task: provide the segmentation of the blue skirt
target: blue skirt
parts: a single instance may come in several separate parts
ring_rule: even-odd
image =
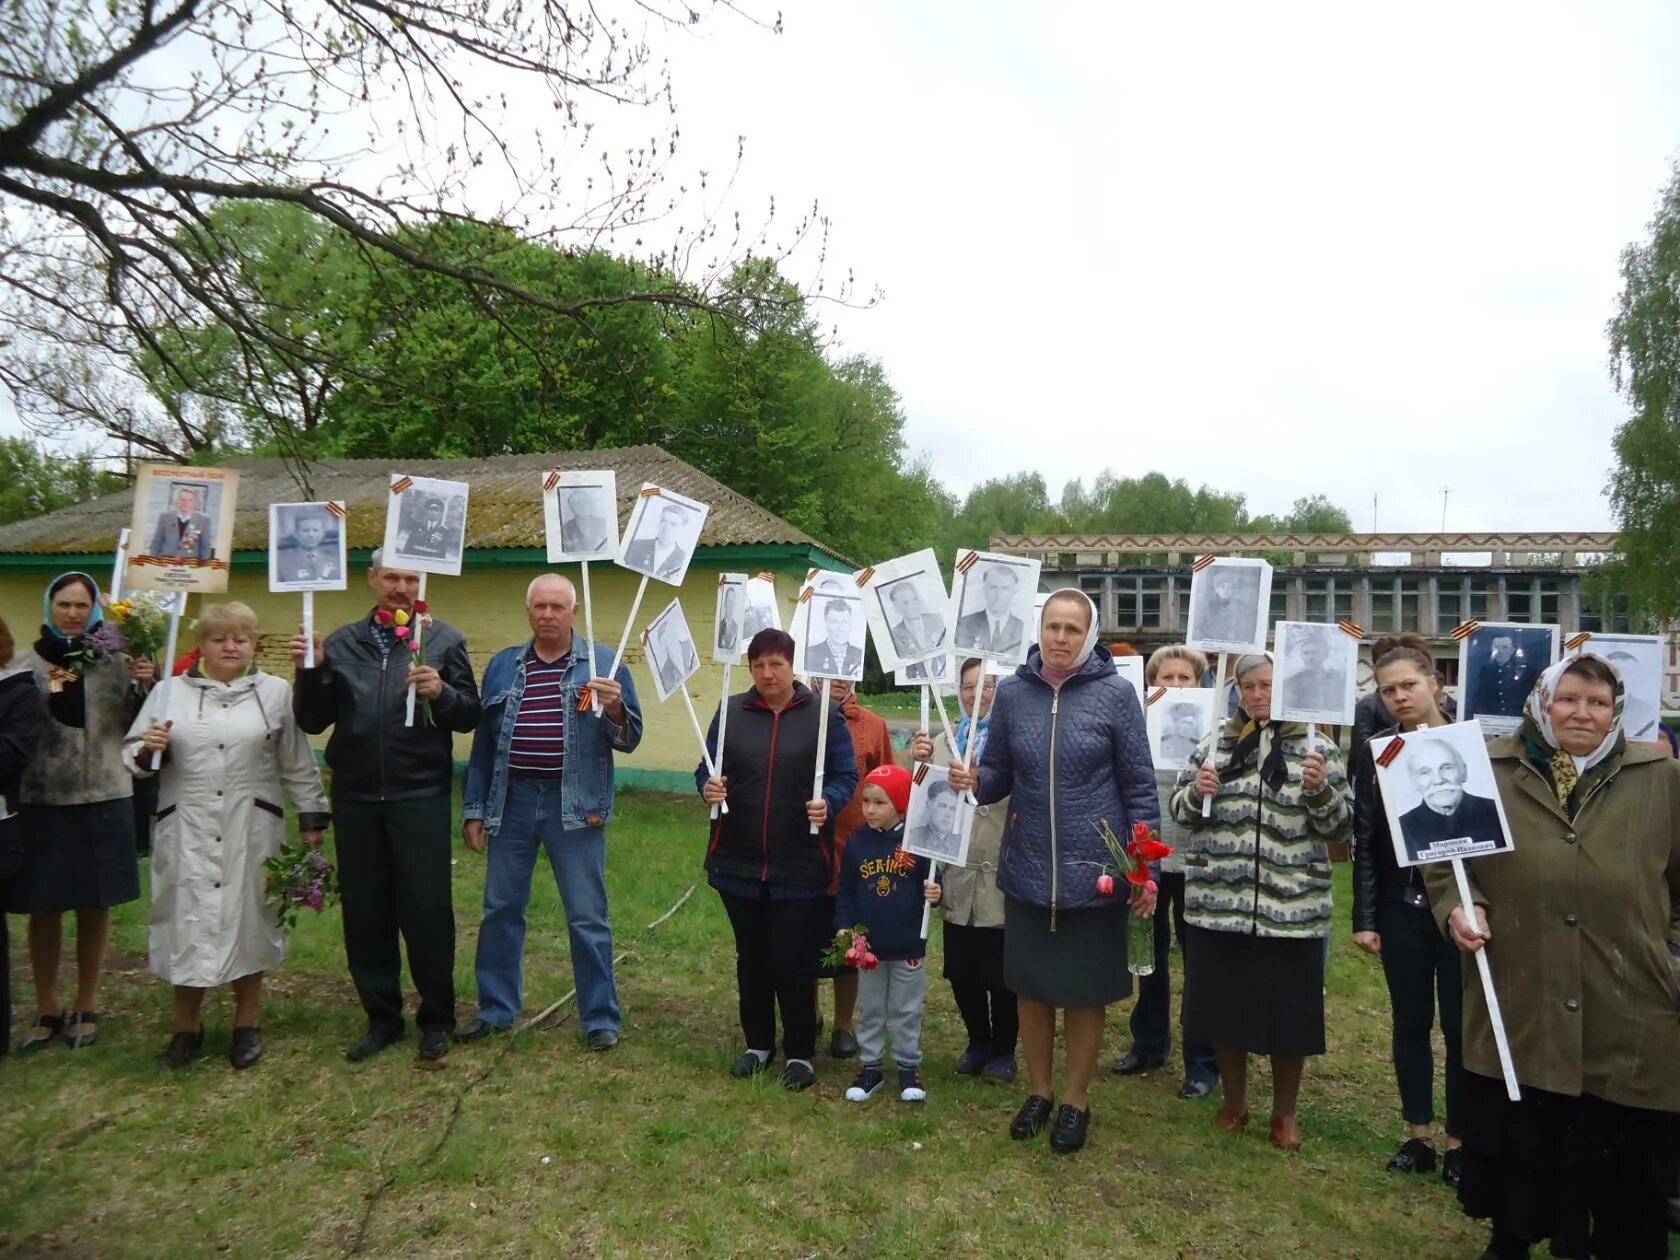
[[[1022,999],[1043,1002],[1064,1010],[1102,1007],[1130,998],[1133,984],[1126,957],[1127,912],[1123,901],[1112,906],[1056,911],[1055,930],[1051,931],[1050,910],[1005,896],[1003,977],[1007,987]]]
[[[7,884],[5,911],[17,914],[53,914],[76,910],[109,908],[139,899],[140,885],[131,798],[123,798],[78,805],[22,804],[13,825],[21,830],[25,864]]]

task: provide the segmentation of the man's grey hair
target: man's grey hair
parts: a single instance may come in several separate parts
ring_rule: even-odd
[[[1453,744],[1443,739],[1433,739],[1425,737],[1416,741],[1413,745],[1411,755],[1408,759],[1408,773],[1411,773],[1418,763],[1415,759],[1421,755],[1426,755],[1425,745],[1444,749],[1455,766],[1461,783],[1468,782],[1468,767],[1461,753]]]
[[[528,609],[531,604],[533,594],[538,584],[549,581],[556,581],[562,584],[570,595],[574,606],[577,601],[577,594],[574,584],[567,578],[557,573],[547,573],[536,576],[528,585],[525,597],[525,602]]]
[[[378,571],[383,567],[383,549],[380,547],[373,550],[370,557],[369,566],[370,570]]]

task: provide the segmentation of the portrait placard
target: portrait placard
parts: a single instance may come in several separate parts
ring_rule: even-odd
[[[802,588],[790,631],[799,657],[796,672],[815,678],[862,681],[867,621],[864,608],[865,598],[851,578],[826,571],[816,575]]]
[[[1370,747],[1398,864],[1404,866],[1511,851],[1515,845],[1494,779],[1484,732],[1476,723],[1464,721],[1371,740]]]
[[[1189,763],[1201,741],[1213,726],[1217,690],[1212,688],[1162,688],[1146,697],[1146,713],[1147,731],[1154,765],[1157,770],[1180,771]]]
[[[899,687],[919,687],[934,681],[944,687],[955,686],[956,659],[948,656],[936,656],[926,660],[904,665],[894,670],[895,685]]]
[[[579,471],[550,470],[541,478],[547,558],[552,563],[616,560],[620,548],[616,484],[616,474],[613,470]]]
[[[901,847],[908,852],[954,866],[965,866],[975,817],[974,809],[962,807],[959,793],[949,782],[947,770],[925,762],[915,770],[905,823],[904,837]]]
[[[1112,658],[1116,674],[1130,684],[1137,699],[1140,714],[1143,710],[1146,692],[1145,673],[1145,657],[1135,656],[1116,656]],[[1099,644],[1098,652],[1102,650]]]
[[[1351,723],[1354,716],[1359,640],[1334,625],[1280,621],[1275,628],[1275,665],[1272,710],[1274,720],[1338,725]]]
[[[1559,626],[1482,622],[1460,638],[1458,715],[1461,721],[1474,718],[1486,736],[1514,733],[1520,728],[1524,706],[1541,674],[1557,659],[1561,634]]]
[[[1033,602],[1032,613],[1028,629],[1028,636],[1029,649],[1039,645],[1044,606],[1048,602],[1049,592],[1036,594]]]
[[[979,657],[1017,665],[1025,660],[1041,568],[1041,560],[962,549],[958,552],[953,573],[950,615],[957,658]]]
[[[1623,727],[1628,740],[1650,741],[1662,738],[1659,729],[1662,711],[1662,685],[1664,641],[1661,637],[1594,633],[1581,650],[1602,656],[1616,666],[1622,678],[1625,693]]]
[[[130,534],[130,554],[124,577],[126,590],[157,590],[211,594],[226,593],[230,570],[235,506],[239,475],[235,470],[143,464],[137,469]]]
[[[1273,567],[1265,560],[1223,556],[1193,570],[1187,636],[1188,644],[1205,652],[1249,653],[1265,651]]]
[[[679,600],[673,599],[647,627],[642,636],[650,671],[653,675],[659,700],[663,702],[675,695],[700,668],[701,664],[689,626]]]
[[[782,629],[781,615],[773,579],[763,574],[750,577],[745,584],[743,626],[742,630],[743,650],[759,632],[767,628]]]
[[[390,478],[386,526],[382,543],[382,559],[385,567],[452,576],[461,574],[467,523],[468,483],[419,477],[395,473]]]
[[[732,665],[739,663],[744,655],[750,638],[745,632],[745,621],[748,575],[743,573],[722,573],[718,581],[714,624],[713,659],[717,664]]]
[[[644,483],[627,523],[618,563],[629,570],[675,586],[681,586],[697,546],[710,509],[707,505],[651,483]]]
[[[949,602],[934,551],[928,548],[864,570],[858,576],[866,595],[864,605],[882,669],[891,669],[951,654]]]
[[[269,511],[269,585],[272,592],[330,591],[347,589],[346,508],[343,501],[271,504]]]

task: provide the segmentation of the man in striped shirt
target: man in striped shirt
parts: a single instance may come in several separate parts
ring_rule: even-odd
[[[642,735],[642,718],[628,670],[622,664],[613,679],[596,676],[612,661],[613,651],[573,636],[577,594],[567,579],[549,573],[532,581],[526,596],[532,639],[496,654],[484,673],[485,718],[477,728],[463,791],[463,839],[471,851],[488,854],[483,918],[475,959],[480,1011],[457,1039],[470,1042],[511,1027],[521,1012],[525,917],[539,847],[547,853],[565,909],[581,1027],[591,1050],[610,1050],[618,1041],[620,1011],[612,964],[612,942],[605,882],[605,830],[613,809],[613,755],[634,750]]]

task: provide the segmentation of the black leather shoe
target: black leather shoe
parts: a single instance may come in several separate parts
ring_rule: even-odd
[[[345,1052],[346,1059],[351,1062],[360,1062],[380,1052],[403,1037],[403,1031],[399,1029],[371,1029],[368,1033]]]
[[[780,1079],[784,1088],[792,1092],[802,1092],[811,1088],[816,1081],[814,1070],[807,1062],[791,1060],[784,1064]]]
[[[768,1069],[773,1058],[773,1053],[763,1059],[749,1051],[739,1056],[731,1065],[730,1076],[735,1079],[744,1079],[756,1076]]]
[[[419,1050],[419,1059],[426,1061],[439,1061],[448,1053],[451,1041],[451,1030],[438,1029],[427,1029],[422,1032]]]
[[[1437,1161],[1436,1154],[1431,1144],[1423,1139],[1412,1138],[1405,1141],[1386,1166],[1389,1172],[1429,1174],[1435,1170]]]
[[[1193,1100],[1202,1098],[1211,1094],[1213,1087],[1212,1083],[1200,1080],[1186,1080],[1177,1093],[1177,1097],[1184,1100]]]
[[[1074,1153],[1085,1145],[1090,1116],[1090,1109],[1081,1110],[1065,1103],[1058,1110],[1049,1140],[1050,1148],[1059,1153]]]
[[[1009,1132],[1013,1140],[1026,1140],[1034,1137],[1041,1132],[1049,1122],[1052,1104],[1049,1098],[1033,1094],[1028,1097],[1012,1121]]]
[[[859,1052],[859,1044],[854,1034],[846,1029],[836,1028],[830,1037],[829,1048],[830,1057],[843,1060],[855,1057]]]
[[[586,1045],[589,1050],[599,1052],[609,1051],[615,1048],[619,1041],[619,1035],[616,1030],[609,1028],[599,1028],[590,1031],[586,1036]]]
[[[1130,1051],[1112,1067],[1113,1074],[1125,1076],[1136,1075],[1162,1067],[1165,1059],[1142,1056],[1135,1051]]]
[[[167,1068],[176,1069],[184,1067],[196,1059],[201,1050],[204,1037],[202,1029],[195,1032],[176,1032],[165,1051],[159,1056],[159,1064]]]
[[[1462,1148],[1448,1148],[1442,1158],[1442,1180],[1446,1185],[1455,1190],[1460,1186],[1462,1179],[1462,1169],[1463,1155]]]
[[[508,1030],[491,1024],[482,1018],[475,1017],[466,1027],[454,1034],[454,1040],[460,1043],[471,1043]]]
[[[229,1061],[235,1070],[244,1070],[255,1064],[263,1055],[264,1047],[259,1028],[254,1026],[236,1026],[232,1031],[229,1053]]]

